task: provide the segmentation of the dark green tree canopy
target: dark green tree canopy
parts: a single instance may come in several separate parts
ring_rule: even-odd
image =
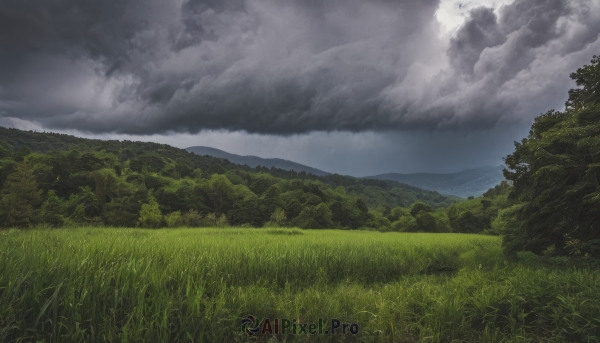
[[[410,213],[413,217],[416,217],[418,213],[422,211],[427,212],[432,212],[433,210],[433,208],[429,205],[422,202],[417,202],[412,205]]]
[[[308,228],[390,228],[390,218],[397,220],[400,216],[392,216],[392,208],[405,208],[419,200],[433,208],[444,207],[459,199],[392,181],[362,179],[333,174],[321,177],[308,173],[298,173],[292,170],[236,165],[224,159],[198,155],[162,144],[140,142],[91,140],[60,134],[0,128],[0,191],[3,195],[0,210],[0,227],[42,224],[46,226],[76,226],[85,224],[116,226],[176,227],[181,225],[202,226],[211,225],[224,226],[229,224],[238,226],[297,225]],[[23,193],[38,194],[36,201],[24,201]],[[383,215],[376,208],[384,208]]]
[[[536,118],[527,138],[515,144],[515,151],[504,159],[508,168],[504,171],[505,177],[513,183],[512,198],[521,203],[519,210],[515,212],[519,225],[505,233],[504,244],[509,254],[521,250],[527,250],[538,254],[549,248],[559,254],[600,254],[600,59],[595,55],[590,65],[585,66],[570,75],[581,88],[570,90],[565,112],[552,110]]]
[[[30,226],[34,215],[34,208],[41,202],[41,191],[37,188],[37,184],[31,168],[27,163],[22,162],[16,164],[14,172],[10,174],[0,194],[0,225],[7,227],[15,226],[18,227],[25,227]]]

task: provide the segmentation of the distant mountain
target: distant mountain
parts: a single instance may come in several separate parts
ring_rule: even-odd
[[[364,177],[368,179],[391,180],[407,184],[424,189],[436,191],[443,194],[455,195],[460,197],[479,196],[489,189],[495,186],[505,179],[502,173],[503,166],[489,166],[479,168],[469,169],[456,173],[441,174],[431,173],[414,173],[408,174],[390,173]]]
[[[501,182],[504,178],[502,172],[503,166],[477,168],[469,169],[456,173],[439,174],[433,173],[413,173],[409,174],[391,173],[362,177],[362,179],[370,179],[395,181],[416,187],[428,190],[436,191],[442,194],[454,195],[459,197],[478,196]],[[208,155],[209,156],[226,159],[233,163],[243,165],[247,165],[253,168],[259,165],[270,168],[273,167],[286,170],[294,170],[298,172],[304,171],[319,176],[333,175],[327,172],[291,161],[278,158],[263,158],[255,156],[244,156],[233,154],[214,148],[202,146],[187,147],[186,150],[202,156]]]
[[[270,168],[273,167],[286,170],[293,170],[297,172],[302,172],[311,173],[318,176],[322,176],[329,175],[330,173],[314,168],[291,161],[278,158],[263,158],[255,156],[244,156],[233,154],[214,148],[202,146],[195,146],[193,147],[189,147],[185,149],[189,152],[193,152],[197,155],[205,156],[206,155],[214,157],[226,159],[233,163],[243,165],[247,165],[253,168],[259,165]]]

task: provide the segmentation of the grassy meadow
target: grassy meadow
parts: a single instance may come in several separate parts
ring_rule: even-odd
[[[385,233],[365,231],[276,229],[163,229],[159,230],[82,228],[59,230],[9,230],[0,232],[0,342],[292,342],[600,342],[600,269],[589,267],[574,267],[565,260],[521,254],[518,262],[507,261],[502,253],[500,237],[459,234]],[[335,318],[344,323],[358,323],[359,334],[316,335],[293,333],[248,337],[241,329],[241,320],[248,315],[258,318],[286,318],[300,324]]]

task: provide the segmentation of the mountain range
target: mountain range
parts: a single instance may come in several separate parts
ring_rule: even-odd
[[[467,169],[456,173],[411,173],[407,174],[397,173],[388,173],[370,176],[360,177],[364,179],[391,180],[399,182],[420,188],[428,190],[436,191],[443,194],[455,195],[460,197],[479,196],[489,189],[500,183],[504,178],[502,172],[503,166],[487,166],[483,167]],[[263,158],[255,156],[244,156],[233,154],[214,148],[202,146],[195,146],[184,149],[195,154],[228,159],[230,162],[243,165],[247,165],[254,168],[259,165],[270,168],[272,167],[299,172],[311,173],[315,175],[322,176],[330,175],[330,173],[295,162],[278,158]]]
[[[489,189],[495,186],[505,179],[502,172],[505,166],[487,166],[484,167],[468,169],[455,173],[412,173],[408,174],[390,173],[364,177],[364,178],[396,181],[424,189],[436,191],[443,194],[455,195],[460,197],[479,196]]]
[[[202,146],[194,146],[184,149],[189,152],[193,152],[194,154],[204,156],[206,155],[219,158],[224,158],[235,164],[245,165],[254,168],[260,165],[261,166],[269,168],[273,167],[286,170],[294,170],[297,172],[302,172],[311,173],[318,176],[322,176],[329,175],[330,173],[314,168],[291,161],[278,158],[263,158],[255,156],[244,156],[233,154],[214,148]]]

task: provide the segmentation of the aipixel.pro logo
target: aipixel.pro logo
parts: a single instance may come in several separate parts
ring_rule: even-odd
[[[272,319],[266,318],[261,320],[251,315],[249,315],[241,320],[241,331],[246,333],[247,336],[270,335],[286,334],[299,335],[333,335],[340,334],[344,335],[348,334],[355,335],[359,333],[359,325],[356,323],[343,323],[338,319],[325,320],[321,318],[315,323],[300,323],[295,319],[291,320],[283,318],[278,318]]]

